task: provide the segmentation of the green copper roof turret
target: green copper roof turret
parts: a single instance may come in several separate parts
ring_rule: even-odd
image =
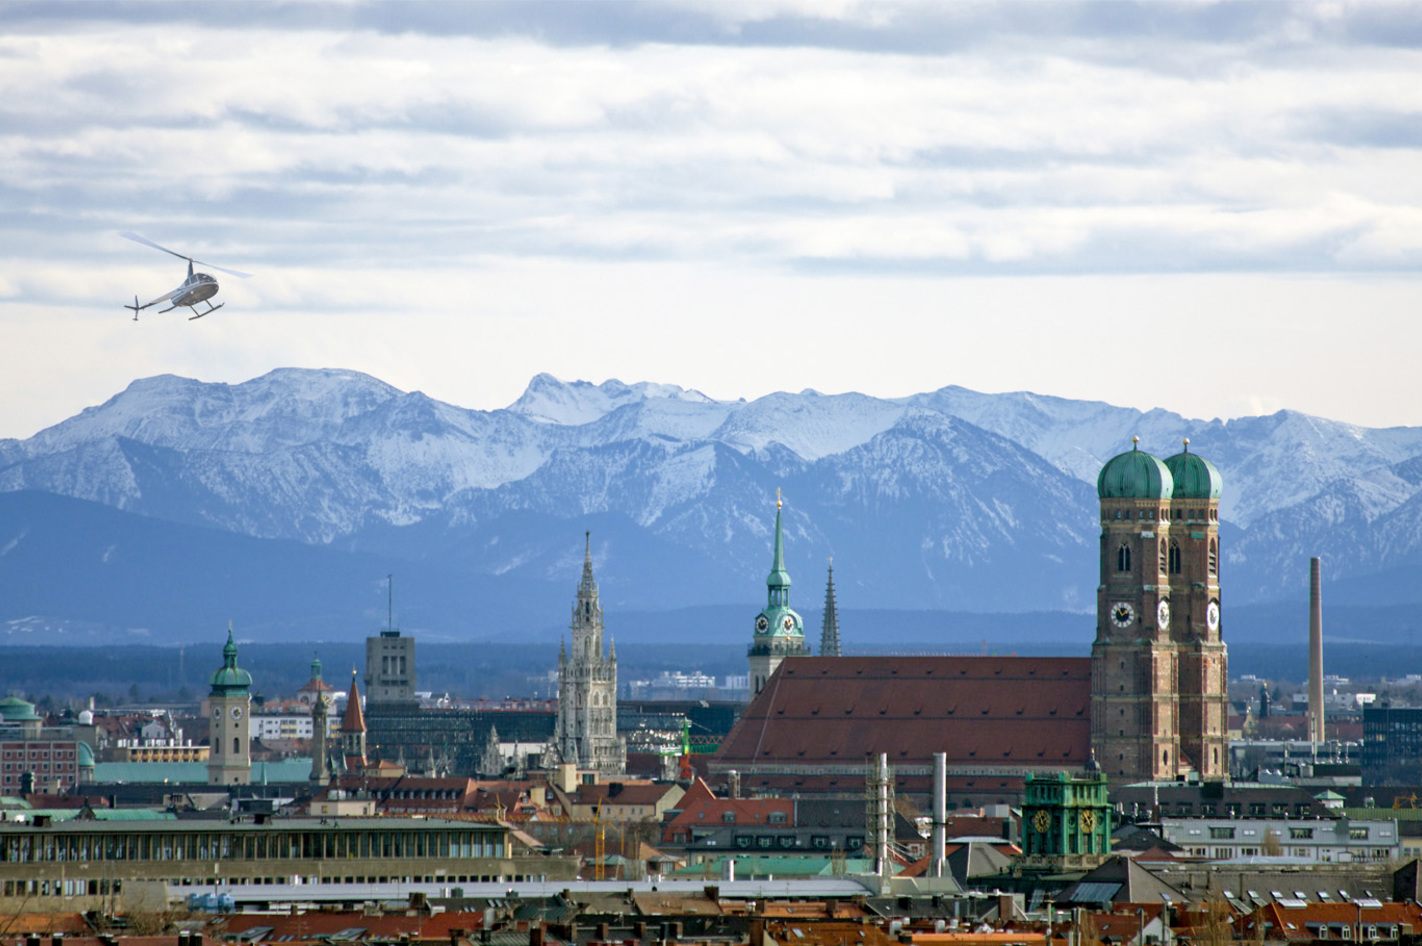
[[[1222,476],[1212,463],[1199,455],[1188,453],[1189,439],[1184,439],[1182,452],[1166,459],[1164,463],[1169,470],[1173,480],[1173,497],[1177,499],[1202,499],[1219,500],[1222,490]]]
[[[237,647],[234,641],[231,627],[229,625],[229,637],[223,649],[224,666],[213,674],[211,680],[212,696],[241,695],[248,692],[252,683],[251,675],[237,666]]]
[[[1163,462],[1138,448],[1139,437],[1133,437],[1133,450],[1114,457],[1104,465],[1098,478],[1098,498],[1103,499],[1115,498],[1134,499],[1171,499],[1174,486],[1171,472]]]

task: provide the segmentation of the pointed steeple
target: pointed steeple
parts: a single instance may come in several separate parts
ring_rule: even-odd
[[[841,657],[836,601],[833,580],[832,558],[829,565],[820,648],[820,656],[829,657]]]
[[[597,592],[596,585],[594,580],[590,546],[590,529],[585,534],[585,557],[579,591],[580,596],[588,595],[596,597]]]
[[[340,729],[342,733],[349,734],[360,733],[364,734],[367,730],[363,715],[357,684],[356,671],[352,671],[352,681],[348,696],[347,704]]]
[[[783,502],[778,488],[777,491],[777,511],[775,525],[772,568],[767,578],[769,606],[788,606],[788,596],[791,580],[785,565],[783,543],[782,510]]]

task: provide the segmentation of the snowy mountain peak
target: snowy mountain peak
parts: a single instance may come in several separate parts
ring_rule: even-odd
[[[526,390],[508,409],[535,422],[565,426],[580,426],[597,420],[626,404],[650,400],[673,400],[710,405],[716,402],[697,391],[682,388],[676,385],[641,382],[629,385],[613,378],[597,385],[584,381],[564,382],[548,373],[540,373],[531,380]]]

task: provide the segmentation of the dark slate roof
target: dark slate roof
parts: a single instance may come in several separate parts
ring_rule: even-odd
[[[1275,817],[1306,818],[1331,817],[1331,813],[1314,798],[1310,791],[1296,786],[1209,782],[1205,783],[1146,783],[1124,786],[1112,793],[1121,811],[1129,816],[1137,813],[1144,817],[1154,816],[1157,805],[1161,817],[1226,817],[1232,805],[1239,817]]]
[[[1060,768],[1084,764],[1090,756],[1090,658],[950,657],[909,657],[787,658],[749,706],[716,755],[716,763],[744,769],[757,763],[820,765],[860,764],[871,753],[888,752],[890,764],[931,764],[932,752],[947,751],[949,766],[992,766]]]
[[[1186,903],[1189,899],[1179,890],[1128,858],[1113,857],[1085,875],[1081,879],[1058,896],[1057,904],[1091,905],[1109,903],[1161,903],[1165,902]]]

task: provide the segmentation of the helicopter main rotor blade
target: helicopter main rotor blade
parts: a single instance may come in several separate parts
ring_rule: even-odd
[[[121,231],[120,235],[131,240],[148,246],[182,259],[193,262],[192,258],[163,247],[132,231]]]
[[[132,231],[121,231],[120,235],[131,240],[159,250],[194,264],[214,269],[220,272],[240,278],[252,278],[252,274],[237,271],[210,264],[171,250],[156,243]]]
[[[252,278],[252,274],[246,273],[225,268],[212,264],[202,262],[198,260],[193,260],[195,264],[219,271],[220,272],[243,279]]]

